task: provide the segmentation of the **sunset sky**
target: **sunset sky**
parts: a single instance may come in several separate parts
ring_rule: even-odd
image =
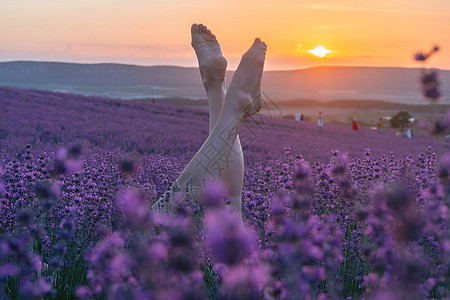
[[[318,1],[270,0],[230,1],[168,0],[0,0],[0,61],[23,60],[33,60],[95,63],[110,62],[144,65],[167,65],[196,66],[196,59],[190,45],[190,26],[193,22],[206,24],[216,35],[229,62],[230,69],[236,68],[239,58],[248,48],[255,37],[260,37],[268,46],[266,70],[295,69],[323,65],[382,66],[417,67],[412,57],[415,52],[430,49],[435,43],[442,48],[429,62],[430,67],[450,69],[450,0],[352,0]],[[321,45],[332,51],[323,58],[316,57],[308,51]]]

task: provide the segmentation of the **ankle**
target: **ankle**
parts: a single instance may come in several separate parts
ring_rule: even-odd
[[[202,74],[202,82],[207,93],[209,94],[209,92],[216,92],[214,93],[220,92],[224,92],[225,88],[225,85],[224,80],[215,78],[212,76],[206,76]]]
[[[240,104],[235,102],[236,101],[230,101],[225,98],[221,113],[221,115],[227,116],[228,119],[235,119],[233,120],[239,119],[241,122],[244,118],[245,114],[245,112]]]

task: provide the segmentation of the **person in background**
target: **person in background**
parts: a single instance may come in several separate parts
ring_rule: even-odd
[[[406,129],[406,138],[411,138],[412,136],[411,129],[411,125],[409,124],[407,124]]]
[[[382,133],[383,129],[383,122],[381,117],[380,117],[378,122],[377,125],[377,129],[380,134]]]
[[[318,124],[319,132],[322,132],[323,128],[323,119],[322,114],[323,113],[319,112],[318,119]]]
[[[356,130],[357,132],[358,128],[359,130],[358,125],[356,121],[356,118],[354,117],[352,122],[352,126],[353,130]]]

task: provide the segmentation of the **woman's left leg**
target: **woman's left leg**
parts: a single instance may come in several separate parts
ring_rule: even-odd
[[[208,97],[209,111],[209,133],[211,133],[218,119],[224,103],[225,95],[225,75],[227,64],[227,60],[223,57],[220,46],[215,36],[206,26],[202,25],[193,24],[191,28],[192,46],[195,50],[199,65],[202,81]],[[227,186],[231,201],[231,208],[235,208],[240,214],[241,210],[241,201],[243,184],[244,168],[244,163],[242,149],[239,138],[237,135],[229,159],[229,163],[226,169],[222,172],[221,178]]]

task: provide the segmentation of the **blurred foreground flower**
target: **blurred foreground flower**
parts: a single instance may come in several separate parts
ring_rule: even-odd
[[[442,94],[440,88],[440,84],[439,82],[437,70],[428,70],[423,66],[420,77],[420,81],[422,93],[423,96],[432,103],[437,101],[441,98]],[[431,56],[439,50],[439,46],[435,45],[428,53],[419,52],[414,55],[415,60],[424,64]]]
[[[448,130],[450,127],[450,110],[448,110],[445,117],[441,119],[430,121],[423,120],[419,121],[418,126],[421,129],[433,135],[442,135],[447,134]]]
[[[417,61],[425,62],[426,60],[432,56],[432,55],[440,50],[440,48],[438,45],[434,45],[430,51],[426,53],[422,52],[418,52],[414,54],[414,59]]]
[[[218,260],[218,261],[231,266],[243,263],[244,259],[248,257],[255,248],[256,244],[256,238],[252,231],[247,230],[241,225],[239,216],[235,213],[231,213],[222,209],[208,212],[205,217],[209,244]]]
[[[425,98],[433,102],[437,101],[441,98],[442,94],[440,88],[440,83],[439,83],[437,70],[429,70],[424,69],[422,72],[420,79],[421,84],[422,94]]]

